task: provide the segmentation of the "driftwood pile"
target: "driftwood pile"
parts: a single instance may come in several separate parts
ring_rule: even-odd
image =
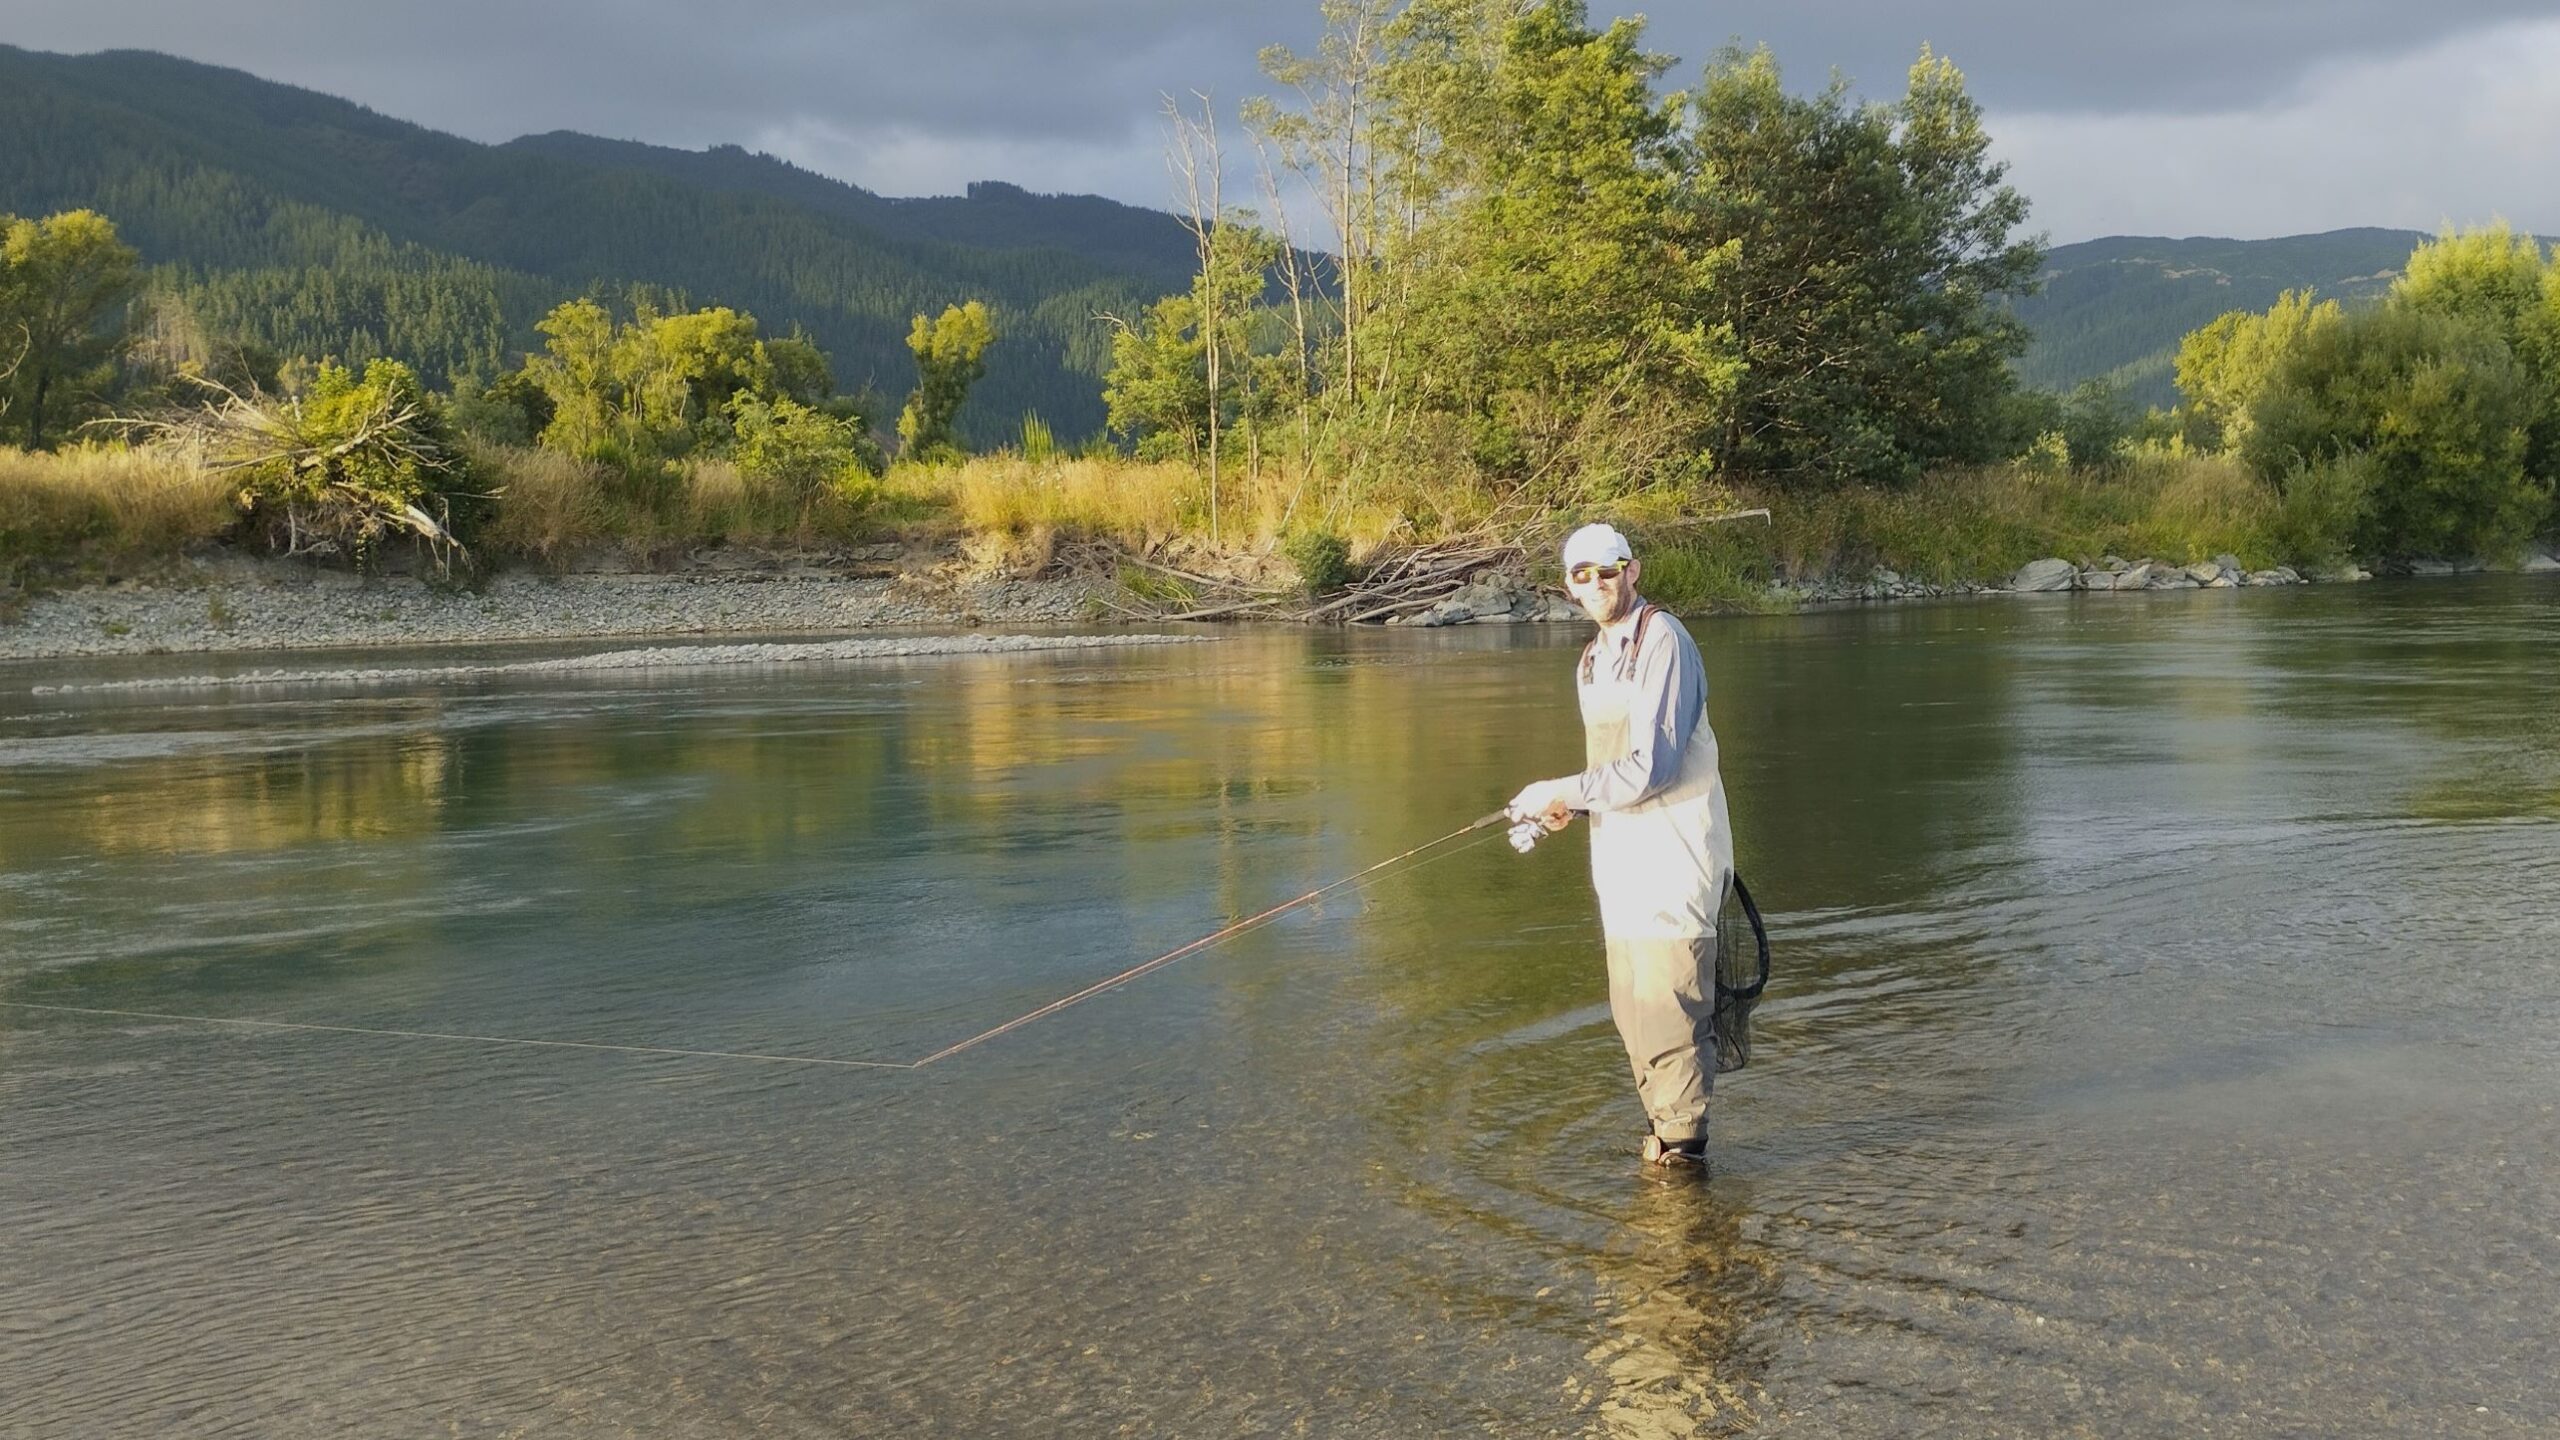
[[[1276,620],[1312,624],[1372,624],[1427,608],[1486,573],[1525,570],[1526,554],[1520,546],[1464,537],[1382,553],[1359,579],[1338,593],[1312,598],[1299,588],[1274,586],[1259,579],[1222,578],[1117,548],[1076,556],[1076,561],[1099,568],[1133,567],[1166,580],[1167,599],[1157,600],[1133,592],[1103,603],[1131,617],[1153,621]]]

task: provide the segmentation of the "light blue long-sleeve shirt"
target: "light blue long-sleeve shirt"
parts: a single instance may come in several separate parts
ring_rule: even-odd
[[[1634,691],[1629,708],[1629,752],[1619,760],[1587,769],[1580,775],[1577,808],[1600,814],[1626,809],[1658,794],[1680,777],[1690,739],[1707,704],[1707,683],[1702,657],[1691,635],[1668,611],[1657,609],[1644,627],[1645,642],[1635,657]],[[1594,659],[1594,675],[1604,677],[1620,673],[1626,646],[1635,639],[1636,627],[1630,625],[1620,637],[1603,630]]]

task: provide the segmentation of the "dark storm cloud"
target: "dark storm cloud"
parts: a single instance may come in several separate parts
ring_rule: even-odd
[[[5,0],[0,41],[49,50],[151,47],[350,97],[389,114],[487,141],[558,128],[688,147],[737,141],[889,193],[952,192],[972,178],[1006,178],[1041,189],[1091,189],[1143,204],[1169,205],[1159,114],[1163,94],[1209,91],[1231,117],[1235,101],[1270,89],[1254,59],[1265,44],[1311,45],[1318,26],[1315,0],[750,0],[720,8],[658,0],[452,0],[434,5],[273,0]],[[2519,69],[2548,50],[2551,0],[2153,0],[1958,0],[1921,6],[1893,0],[1685,0],[1650,11],[1649,46],[1678,59],[1666,83],[1680,87],[1727,40],[1770,44],[1796,89],[1817,88],[1836,67],[1863,97],[1891,97],[1924,41],[1957,62],[2057,239],[2155,212],[2150,228],[2216,229],[2215,217],[2315,198],[2362,223],[2426,224],[2493,206],[2519,220],[2560,197],[2508,194],[2521,151],[2492,143],[2475,166],[2444,133],[2444,156],[2411,150],[2410,126],[2379,117],[2378,95],[2402,116],[2451,113],[2497,138],[2539,117],[2541,81]],[[2176,170],[2128,178],[2102,167],[2152,159],[2154,144],[2189,146]],[[2164,182],[2147,213],[2122,195],[2131,178]],[[2407,154],[2408,175],[2373,174],[2377,154]],[[1596,0],[1595,16],[1631,8]]]
[[[2033,0],[1959,0],[1955,3],[1912,4],[1883,0],[1745,0],[1741,3],[1666,5],[1650,12],[1653,48],[1682,55],[1684,73],[1727,39],[1769,43],[1797,88],[1817,85],[1837,66],[1863,95],[1895,94],[1923,41],[1956,61],[1986,106],[2044,111],[2169,112],[2241,110],[2281,96],[2305,73],[2327,62],[2389,55],[2504,22],[2552,15],[2550,0],[2453,0],[2413,5],[2404,0],[2174,0],[2037,3]]]
[[[753,131],[791,117],[815,117],[842,128],[892,124],[964,137],[1014,136],[1036,142],[1121,135],[1150,121],[1159,93],[1197,88],[1237,98],[1262,88],[1253,57],[1268,42],[1306,44],[1316,25],[1313,0],[944,0],[943,4],[766,0],[717,8],[655,0],[316,5],[297,0],[17,1],[0,39],[44,49],[155,48],[346,93],[390,112],[485,139],[556,127],[699,142]],[[2419,6],[2400,0],[2164,0],[2148,5],[1987,0],[1919,6],[1887,0],[1664,4],[1649,15],[1653,47],[1680,57],[1674,84],[1726,40],[1768,41],[1799,84],[1816,85],[1836,65],[1865,93],[1890,93],[1924,40],[1957,60],[1986,104],[2043,110],[2221,110],[2278,92],[2307,66],[2326,59],[2388,52],[2508,18],[2549,13],[2547,0],[2471,0]]]

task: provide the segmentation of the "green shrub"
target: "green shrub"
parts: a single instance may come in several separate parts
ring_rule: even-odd
[[[2281,502],[2270,525],[2270,543],[2284,561],[2314,571],[2339,569],[2350,560],[2358,537],[2364,533],[2372,499],[2381,482],[2381,467],[2374,457],[2358,452],[2298,465],[2283,478]]]
[[[770,399],[743,393],[733,398],[728,407],[733,434],[731,457],[745,476],[804,498],[840,484],[851,471],[857,493],[876,468],[877,452],[857,420],[840,419],[787,398]]]
[[[2548,511],[2552,490],[2528,475],[2523,462],[2534,402],[2527,376],[2501,337],[2454,314],[2388,307],[2309,332],[2256,400],[2243,454],[2260,474],[2281,484],[2290,476],[2322,474],[2332,462],[2357,453],[2371,458],[2369,501],[2353,542],[2358,553],[2389,556],[2493,555],[2517,549]]]
[[[1297,569],[1303,589],[1310,595],[1320,595],[1343,589],[1353,576],[1348,542],[1338,534],[1320,530],[1306,530],[1294,534],[1284,543],[1283,553]]]

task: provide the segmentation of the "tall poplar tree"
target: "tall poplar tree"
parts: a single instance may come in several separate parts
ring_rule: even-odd
[[[99,373],[130,345],[131,321],[127,303],[135,295],[140,278],[138,253],[118,239],[112,222],[90,210],[72,210],[38,220],[0,216],[0,370],[7,370],[6,406],[19,420],[25,446],[41,450],[51,441],[47,423],[64,411],[64,391]]]

